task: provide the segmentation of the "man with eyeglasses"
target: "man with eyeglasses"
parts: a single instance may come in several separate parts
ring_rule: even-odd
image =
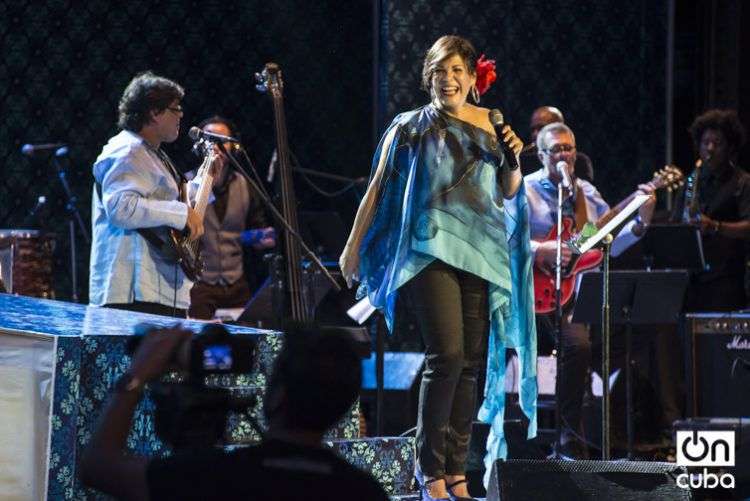
[[[108,141],[92,167],[95,180],[92,204],[92,236],[89,292],[90,304],[143,312],[184,317],[189,303],[189,292],[192,284],[175,261],[164,256],[154,238],[156,228],[172,228],[187,231],[191,240],[199,239],[203,232],[202,220],[189,205],[178,199],[184,178],[161,149],[162,143],[171,143],[177,139],[183,113],[180,103],[184,95],[184,89],[177,83],[146,71],[132,79],[120,99],[118,126],[123,130]]]
[[[565,190],[565,200],[563,204],[563,217],[570,217],[575,223],[576,228],[580,230],[586,222],[594,223],[610,209],[598,191],[591,183],[576,176],[575,165],[577,155],[575,137],[572,130],[563,123],[557,122],[545,126],[540,130],[536,140],[538,155],[542,168],[524,177],[530,218],[531,246],[535,267],[551,274],[555,274],[556,243],[554,239],[545,241],[557,220],[557,186],[563,179],[558,167],[564,168],[571,181],[571,188]],[[557,403],[562,421],[561,449],[558,453],[561,457],[585,459],[587,455],[581,428],[581,409],[587,371],[591,360],[591,342],[587,325],[571,323],[573,301],[563,310],[562,335],[562,356],[560,362],[560,382]],[[653,196],[639,210],[638,217],[626,224],[612,243],[612,254],[617,256],[643,236],[651,220],[655,205],[654,188],[650,183],[637,187],[642,191]],[[538,317],[539,332],[552,331],[551,319]],[[562,249],[562,264],[567,265],[573,254],[565,244]]]

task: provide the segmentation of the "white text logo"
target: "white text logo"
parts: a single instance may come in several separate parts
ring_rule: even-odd
[[[735,452],[734,447],[735,435],[733,431],[695,431],[676,431],[677,464],[683,466],[703,466],[707,467],[724,466],[735,466]]]
[[[730,473],[721,472],[717,473],[709,472],[707,467],[731,467],[735,465],[735,431],[694,431],[676,431],[676,441],[677,465],[688,467],[703,467],[702,471],[695,473],[684,473],[677,476],[676,483],[680,488],[714,488],[720,486],[724,488],[735,488],[735,477]]]

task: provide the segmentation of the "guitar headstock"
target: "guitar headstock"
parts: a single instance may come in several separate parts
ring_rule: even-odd
[[[217,150],[218,146],[212,142],[201,139],[194,144],[193,148],[195,153],[203,156],[202,162],[197,171],[198,175],[204,175],[208,174],[215,178],[219,173],[219,168],[216,164],[216,159],[218,158],[219,154]]]
[[[270,91],[273,98],[277,98],[282,96],[283,86],[282,73],[279,65],[272,62],[266,64],[261,72],[255,73],[255,77],[257,82],[256,87],[257,90],[264,93]]]
[[[652,183],[655,187],[657,189],[665,188],[670,191],[677,189],[684,184],[684,175],[680,169],[673,165],[666,165],[665,167],[655,172],[652,179]]]

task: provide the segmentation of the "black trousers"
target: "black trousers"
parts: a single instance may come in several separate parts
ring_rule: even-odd
[[[488,283],[479,277],[452,267],[440,261],[435,261],[403,286],[416,316],[426,349],[426,356],[420,389],[416,439],[416,453],[418,465],[424,474],[431,477],[464,474],[473,418],[476,410],[478,373],[483,367],[489,329]]]

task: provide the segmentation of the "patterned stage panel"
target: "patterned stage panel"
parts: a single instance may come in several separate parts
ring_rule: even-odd
[[[25,411],[30,415],[42,416],[49,424],[49,437],[31,437],[40,441],[37,451],[42,450],[45,460],[32,473],[22,478],[34,483],[37,493],[46,490],[49,499],[84,499],[93,497],[91,491],[82,489],[76,477],[76,461],[79,450],[89,443],[99,414],[114,383],[129,365],[129,358],[125,353],[126,342],[137,323],[146,322],[159,326],[173,326],[174,321],[166,317],[9,295],[0,294],[0,348],[4,349],[14,343],[39,344],[43,339],[43,349],[48,351],[48,377],[40,370],[42,384],[26,384],[30,388],[39,388],[39,394],[27,395],[30,401],[38,400],[38,404]],[[227,326],[232,334],[253,337],[257,343],[255,367],[250,375],[215,376],[213,381],[241,393],[262,396],[274,357],[280,349],[283,336],[278,332],[233,326]],[[129,449],[135,453],[149,456],[167,454],[168,450],[154,433],[154,404],[147,391],[137,409],[128,443]],[[233,444],[253,443],[258,437],[245,419],[234,416],[230,420],[227,435]],[[358,438],[358,411],[357,406],[329,435],[338,438]],[[201,322],[185,321],[184,326],[197,332],[206,324]],[[4,355],[0,360],[0,369],[12,368],[14,362]],[[258,399],[252,414],[261,416],[262,397]],[[0,462],[11,462],[15,458],[2,456],[8,452],[0,450]],[[0,389],[0,400],[5,400],[5,390]]]

